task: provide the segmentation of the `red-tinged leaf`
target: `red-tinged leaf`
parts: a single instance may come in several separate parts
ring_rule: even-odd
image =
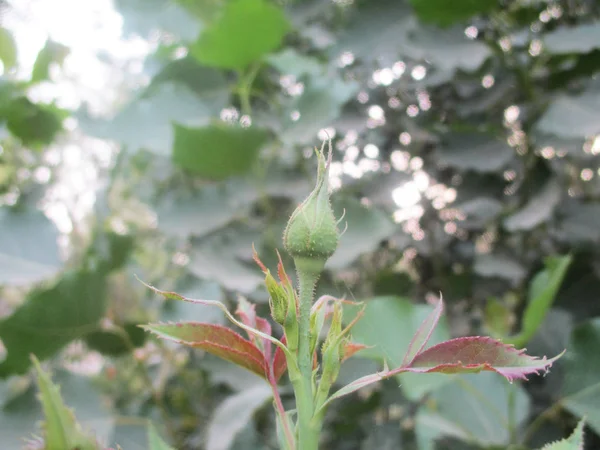
[[[268,270],[264,264],[260,259],[253,244],[252,243],[253,255],[253,259],[265,274],[269,271]]]
[[[337,391],[328,398],[326,402],[324,402],[316,413],[317,414],[324,408],[332,401],[336,399],[352,393],[362,388],[382,380],[389,377],[389,371],[384,371],[372,374],[357,379],[343,387]]]
[[[276,383],[278,382],[282,375],[286,372],[287,368],[287,361],[284,352],[277,346],[274,356],[273,361],[273,366],[272,368]],[[283,344],[287,344],[285,336],[281,339]]]
[[[408,367],[417,354],[421,352],[429,340],[441,316],[443,309],[443,299],[440,297],[438,304],[418,328],[410,343],[405,356],[401,365]]]
[[[256,329],[270,336],[272,331],[270,323],[267,320],[256,315],[255,307],[256,306],[240,296],[236,313],[243,323],[251,328]],[[270,361],[271,357],[271,342],[265,339],[262,339],[251,333],[247,332],[250,339],[259,349],[263,350],[264,356],[267,361]]]
[[[440,343],[418,354],[412,361],[409,367],[405,367],[405,371],[425,373],[437,372],[442,373],[463,373],[468,372],[491,371],[499,373],[510,381],[517,379],[526,379],[526,375],[548,370],[554,361],[560,357],[564,352],[551,359],[533,357],[525,354],[525,350],[518,350],[514,347],[488,337],[482,337],[475,336],[454,339]]]
[[[366,348],[370,348],[371,347],[363,344],[351,342],[347,342],[344,346],[342,363],[354,355],[358,352]]]
[[[253,344],[234,331],[226,327],[219,325],[191,322],[182,322],[174,324],[150,324],[141,327],[163,338],[196,348],[200,348],[210,353],[241,366],[262,377],[266,377],[266,363],[262,352]]]
[[[278,251],[279,250],[276,250],[278,258],[278,264],[277,266],[278,276],[281,282],[284,286],[291,286],[291,280],[290,278],[285,271],[285,269],[280,255]]]

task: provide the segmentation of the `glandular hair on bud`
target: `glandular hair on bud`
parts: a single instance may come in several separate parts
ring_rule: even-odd
[[[323,154],[324,142],[321,151],[316,150],[318,161],[318,175],[315,188],[307,198],[296,209],[289,220],[283,236],[284,244],[289,254],[296,260],[301,260],[305,264],[309,265],[314,262],[315,268],[322,267],[335,251],[339,240],[339,233],[335,216],[330,202],[328,176],[329,167],[331,160],[331,141],[329,141],[329,154],[327,160]]]
[[[278,323],[282,325],[284,324],[287,313],[289,301],[286,291],[279,285],[269,272],[267,272],[265,280],[266,287],[269,294],[269,303],[273,319]]]

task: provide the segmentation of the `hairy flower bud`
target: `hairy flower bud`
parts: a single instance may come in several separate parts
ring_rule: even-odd
[[[265,285],[269,294],[269,303],[273,319],[278,323],[282,325],[284,324],[287,313],[289,302],[288,295],[284,289],[267,270],[265,281]]]
[[[323,154],[324,142],[320,151],[315,149],[318,159],[318,175],[316,185],[313,191],[298,207],[292,215],[284,232],[283,241],[287,250],[297,263],[300,261],[316,272],[320,272],[326,261],[336,250],[339,239],[339,233],[336,220],[330,203],[329,192],[328,173],[331,160],[331,141],[329,141],[329,154],[327,160]]]

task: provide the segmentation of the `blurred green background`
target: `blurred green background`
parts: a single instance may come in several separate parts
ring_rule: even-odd
[[[530,354],[553,356],[566,348],[567,352],[547,376],[512,385],[492,374],[462,376],[406,375],[336,402],[326,418],[323,449],[533,449],[569,434],[580,417],[587,416],[586,448],[600,448],[600,3],[591,0],[3,0],[0,4],[0,441],[4,450],[20,449],[41,417],[28,354],[44,360],[81,423],[109,446],[120,444],[124,450],[148,449],[146,426],[153,421],[164,438],[176,449],[245,450],[277,448],[268,392],[249,373],[196,351],[154,340],[135,325],[150,321],[191,320],[225,323],[222,314],[209,308],[166,302],[144,289],[135,276],[163,289],[234,304],[240,294],[255,302],[266,316],[268,299],[260,271],[251,260],[253,242],[265,263],[273,267],[286,218],[311,189],[317,165],[311,149],[332,136],[334,149],[331,177],[333,205],[349,226],[318,287],[320,292],[369,302],[367,313],[354,338],[381,345],[344,365],[340,384],[379,368],[383,359],[396,365],[432,299],[443,293],[448,313],[436,339],[484,333],[527,348]],[[290,388],[281,387],[287,407],[294,405]]]

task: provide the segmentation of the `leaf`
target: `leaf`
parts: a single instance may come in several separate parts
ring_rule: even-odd
[[[450,384],[442,387],[432,393],[426,404],[420,408],[415,418],[416,422],[415,430],[419,450],[434,449],[432,441],[444,437],[455,437],[464,442],[458,448],[465,448],[467,442],[474,444],[478,447],[508,448],[511,437],[509,427],[510,421],[517,428],[526,423],[530,409],[530,400],[526,391],[519,385],[510,385],[494,374],[484,373],[480,374],[460,375],[452,378]],[[513,397],[512,403],[508,401],[509,395]]]
[[[513,345],[520,347],[524,346],[534,335],[542,323],[558,292],[572,260],[571,256],[568,255],[563,257],[551,257],[545,262],[546,268],[538,273],[533,279],[529,287],[528,302],[523,315],[522,325],[520,333],[513,337],[504,340]]]
[[[10,31],[4,28],[0,28],[0,59],[4,67],[4,73],[11,69],[16,65],[17,61],[17,50],[14,38],[10,32]]]
[[[123,25],[125,34],[136,34],[145,39],[151,39],[151,34],[156,31],[165,32],[173,36],[178,37],[186,41],[191,41],[195,39],[201,29],[200,23],[182,7],[175,2],[170,0],[115,0],[115,7],[124,18]]]
[[[577,426],[573,432],[568,438],[555,442],[545,445],[542,450],[584,450],[583,428],[585,423],[584,419],[579,421]]]
[[[132,101],[126,106],[113,118],[109,120],[95,120],[85,116],[79,118],[83,131],[90,135],[105,139],[115,140],[123,144],[129,151],[134,152],[140,149],[148,150],[163,156],[170,156],[174,138],[173,123],[191,126],[205,125],[211,116],[226,105],[219,105],[216,101],[204,102],[188,88],[181,84],[169,83],[161,83],[146,92],[139,98]]]
[[[473,268],[474,272],[480,276],[498,278],[510,280],[516,285],[523,279],[526,274],[523,266],[516,260],[508,256],[501,254],[483,254],[481,255],[476,255],[475,262]]]
[[[388,238],[396,231],[396,227],[388,214],[377,208],[363,206],[358,199],[348,197],[344,198],[336,197],[332,203],[337,218],[343,218],[340,227],[344,228],[346,222],[349,226],[340,239],[337,250],[327,263],[327,267],[333,269],[341,269],[351,264],[363,254],[376,251],[382,241]]]
[[[503,225],[506,230],[513,232],[532,229],[549,220],[552,216],[561,199],[562,187],[556,180],[551,179],[541,190],[532,197],[524,207],[504,220]]]
[[[247,67],[252,62],[260,60],[262,56],[278,48],[289,29],[289,25],[282,10],[273,4],[264,0],[234,0],[227,3],[219,17],[203,31],[198,39],[190,48],[191,54],[199,61],[207,65],[220,68],[241,70]]]
[[[322,74],[324,70],[324,67],[316,58],[303,55],[293,48],[286,48],[285,50],[267,57],[267,62],[276,69],[283,75],[291,75],[298,79],[311,75],[316,76]]]
[[[63,120],[66,116],[66,113],[60,109],[52,105],[37,103],[32,103],[26,96],[21,96],[11,100],[0,108],[0,117],[6,121],[6,125],[11,134],[20,139],[23,144],[34,149],[38,150],[51,143],[63,129]]]
[[[563,397],[560,401],[568,411],[581,418],[585,418],[587,423],[595,432],[600,434],[600,380],[598,376],[600,369],[600,353],[598,349],[600,345],[600,318],[594,318],[576,327],[572,333],[564,363],[565,377],[564,385],[561,393]]]
[[[175,450],[170,446],[165,442],[164,442],[156,430],[156,429],[152,423],[150,423],[147,428],[148,432],[148,440],[149,450]]]
[[[361,355],[385,361],[393,367],[401,366],[414,334],[435,309],[428,305],[414,305],[410,300],[399,297],[390,296],[388,297],[376,297],[366,302],[366,308],[363,316],[354,326],[351,333],[353,341],[371,347],[362,351]],[[426,393],[449,381],[449,378],[442,375],[430,375],[426,377],[416,374],[405,373],[398,376],[403,393],[413,400],[418,400]],[[450,337],[449,331],[444,318],[433,331],[431,338],[432,343],[438,343]],[[344,315],[346,320],[350,321],[359,309],[356,307],[344,306]]]
[[[32,359],[36,372],[40,392],[39,398],[43,408],[45,419],[43,426],[44,432],[45,448],[52,449],[69,449],[92,450],[99,449],[99,446],[93,438],[87,435],[82,431],[81,426],[77,423],[72,411],[66,407],[60,394],[58,387],[53,384],[49,375],[44,372],[36,358],[32,356]]]
[[[200,278],[219,282],[224,288],[249,295],[262,284],[264,280],[259,271],[255,269],[254,265],[246,264],[243,259],[247,255],[249,260],[251,256],[243,250],[251,248],[253,242],[257,242],[260,236],[253,230],[239,226],[232,226],[215,235],[201,241],[194,241],[189,253],[190,259],[188,266],[189,271]]]
[[[34,291],[29,294],[24,304],[11,315],[0,321],[0,337],[8,352],[8,356],[0,365],[0,378],[11,374],[22,373],[29,367],[30,361],[28,355],[33,352],[40,360],[50,357],[71,341],[97,329],[99,320],[104,316],[106,301],[106,280],[102,274],[82,270],[77,272],[68,272],[53,286],[47,289]]]
[[[600,133],[600,122],[598,119],[598,111],[597,106],[600,101],[600,91],[590,89],[578,95],[562,95],[553,100],[548,108],[537,123],[537,128],[540,132],[565,138],[585,138],[593,136]]]
[[[600,220],[600,205],[596,203],[578,203],[567,206],[562,212],[563,218],[560,223],[558,233],[562,241],[575,245],[587,244],[600,242],[600,227],[597,226]]]
[[[230,396],[217,407],[209,424],[207,433],[206,450],[228,450],[232,444],[236,436],[246,425],[250,420],[254,413],[268,401],[272,396],[271,389],[267,384],[253,386],[253,387]]]
[[[492,198],[484,197],[477,197],[456,205],[456,206],[462,213],[466,215],[466,220],[461,221],[461,226],[468,228],[481,228],[492,222],[501,214],[503,207],[502,203]]]
[[[0,212],[0,284],[25,285],[41,281],[54,275],[58,272],[62,265],[57,241],[58,237],[58,231],[52,222],[40,211],[35,210],[23,211],[17,211],[4,207]]]
[[[52,65],[56,65],[61,66],[70,52],[69,48],[57,42],[48,39],[43,47],[38,54],[34,64],[31,78],[31,82],[35,83],[49,79],[49,70]]]
[[[178,343],[201,349],[245,368],[264,378],[266,371],[266,365],[264,357],[260,350],[249,341],[229,328],[219,325],[194,322],[179,322],[175,324],[155,324],[143,325],[142,328],[152,332],[162,338],[174,341]]]
[[[191,236],[202,237],[221,229],[233,221],[246,218],[258,197],[258,193],[254,187],[244,182],[234,180],[226,183],[214,184],[206,184],[198,191],[182,193],[170,192],[164,197],[158,201],[156,208],[158,219],[158,228],[167,234],[185,238]]]
[[[440,165],[453,167],[460,170],[471,170],[479,172],[497,172],[507,165],[514,157],[514,151],[506,142],[484,133],[457,133],[446,138],[446,143],[436,152],[438,161]]]
[[[419,373],[430,373],[434,372],[450,374],[457,373],[476,373],[482,371],[493,371],[503,376],[509,381],[516,379],[526,379],[526,375],[543,371],[547,372],[554,361],[561,357],[563,353],[551,359],[533,357],[525,354],[523,350],[518,350],[511,346],[488,337],[473,336],[453,339],[436,345],[418,354],[408,366],[408,370]]]
[[[410,2],[418,16],[423,22],[432,23],[442,26],[447,26],[456,23],[466,21],[475,15],[486,14],[499,7],[497,0],[460,0],[450,3],[444,0],[411,0]]]
[[[132,352],[132,345],[134,348],[143,346],[146,340],[146,333],[138,327],[138,323],[127,323],[122,326],[122,331],[110,330],[112,329],[95,331],[87,334],[84,338],[86,344],[88,348],[108,356],[118,356]]]
[[[212,180],[221,180],[231,176],[246,173],[250,170],[257,158],[260,150],[269,136],[267,131],[255,127],[245,128],[219,123],[215,123],[201,128],[191,128],[180,126],[175,126],[175,138],[173,148],[173,160],[175,164],[193,173]]]
[[[341,107],[353,97],[358,91],[358,83],[342,81],[338,78],[333,79],[320,77],[312,79],[306,83],[303,94],[295,98],[288,107],[288,115],[285,119],[282,131],[279,136],[283,143],[290,146],[297,144],[305,144],[313,141],[320,130],[332,124],[340,115]],[[291,117],[292,113],[299,113],[299,118],[293,121]]]
[[[410,364],[418,353],[419,354],[428,342],[439,321],[440,318],[443,311],[443,302],[441,297],[436,306],[419,327],[412,338],[402,362],[402,366],[406,366]]]
[[[562,54],[577,53],[581,54],[588,53],[600,48],[600,24],[596,23],[591,23],[587,24],[579,24],[573,27],[561,27],[543,35],[543,41],[544,47],[549,53],[556,54]]]

